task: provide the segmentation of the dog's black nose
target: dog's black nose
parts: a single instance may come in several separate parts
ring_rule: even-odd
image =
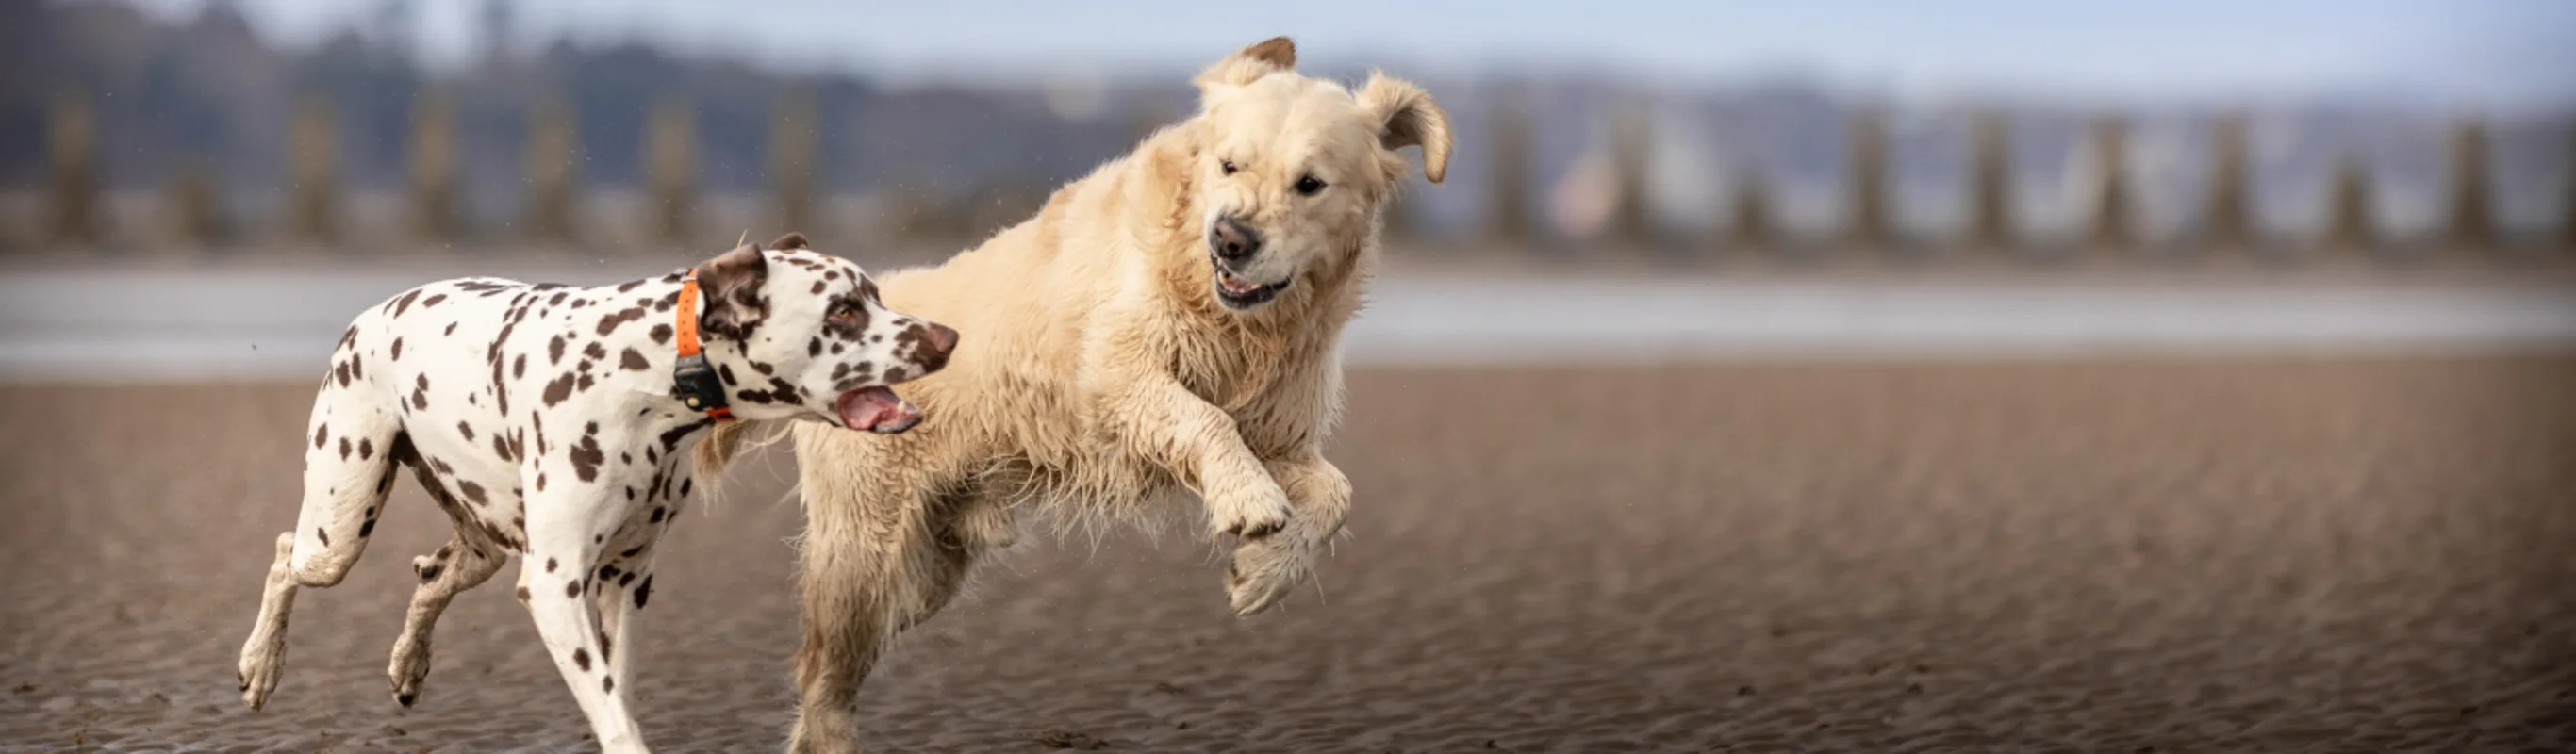
[[[1262,242],[1260,234],[1248,225],[1232,217],[1221,217],[1214,224],[1210,232],[1209,242],[1214,253],[1221,259],[1232,262],[1248,259],[1259,252]]]

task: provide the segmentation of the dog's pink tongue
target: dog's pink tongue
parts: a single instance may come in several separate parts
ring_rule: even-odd
[[[838,398],[836,408],[845,425],[851,429],[891,432],[906,430],[921,419],[920,413],[886,387],[871,387],[845,393]]]

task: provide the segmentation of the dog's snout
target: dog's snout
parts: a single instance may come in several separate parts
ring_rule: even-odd
[[[1229,216],[1219,218],[1211,228],[1209,241],[1213,251],[1218,257],[1227,261],[1240,261],[1250,258],[1260,251],[1262,240],[1260,234],[1247,224]]]

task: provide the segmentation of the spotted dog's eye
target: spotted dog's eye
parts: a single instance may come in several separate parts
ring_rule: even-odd
[[[1300,194],[1306,196],[1313,196],[1328,186],[1325,182],[1310,175],[1300,177],[1293,188]]]
[[[840,303],[834,305],[827,313],[827,317],[833,321],[844,322],[854,321],[858,315],[857,306],[847,303]]]
[[[1229,176],[1237,172],[1237,167],[1231,160],[1220,160],[1220,169],[1222,174]]]

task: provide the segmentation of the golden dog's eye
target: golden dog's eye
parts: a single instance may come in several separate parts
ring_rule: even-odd
[[[1229,160],[1221,160],[1220,163],[1221,174],[1230,176],[1237,172],[1237,168],[1235,164]]]
[[[1293,187],[1300,195],[1313,196],[1328,186],[1325,182],[1310,175],[1300,178]]]
[[[852,319],[856,316],[855,308],[843,303],[832,308],[827,315],[830,319],[837,321],[846,321]]]

